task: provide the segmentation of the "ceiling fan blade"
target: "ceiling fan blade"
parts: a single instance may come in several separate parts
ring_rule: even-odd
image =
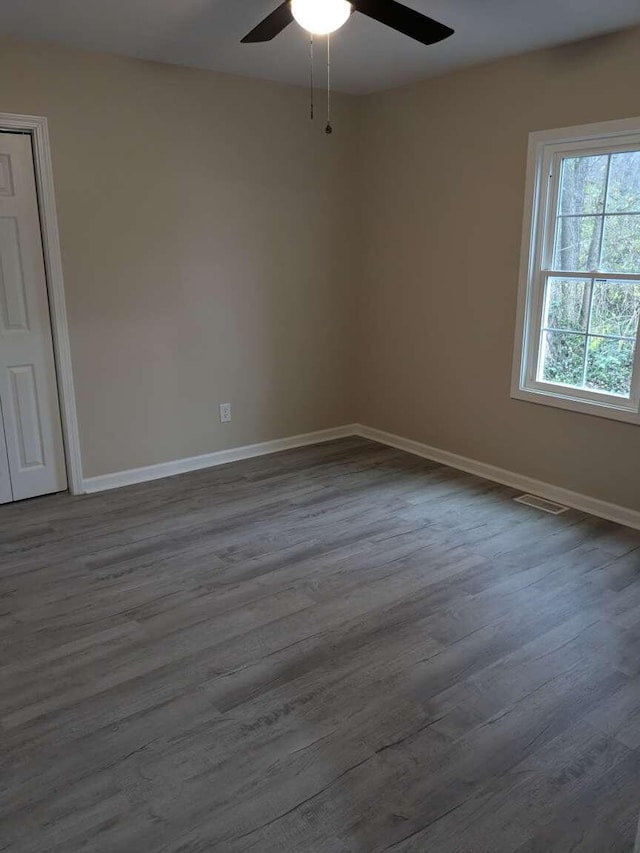
[[[262,21],[248,34],[240,41],[243,43],[250,43],[265,42],[271,40],[289,25],[293,20],[290,0],[286,0]]]
[[[403,5],[393,0],[350,0],[355,10],[372,18],[426,45],[430,45],[447,38],[453,34],[454,30],[432,19],[413,9]]]

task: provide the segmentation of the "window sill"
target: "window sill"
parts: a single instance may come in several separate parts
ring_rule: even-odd
[[[606,403],[575,398],[567,395],[536,389],[518,387],[512,388],[511,395],[512,399],[549,406],[588,415],[635,424],[640,424],[640,413],[628,406],[617,406]]]

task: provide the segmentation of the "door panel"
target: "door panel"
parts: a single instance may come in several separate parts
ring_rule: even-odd
[[[42,425],[38,409],[37,390],[33,364],[17,367],[9,367],[12,392],[12,407],[14,415],[19,458],[22,471],[34,467],[42,466],[44,462],[44,451],[42,437]]]
[[[13,500],[64,490],[67,485],[45,274],[30,137],[22,134],[0,133],[0,402],[2,406],[6,447]]]
[[[1,217],[0,222],[0,311],[3,330],[6,334],[13,330],[28,331],[28,322],[26,310],[26,297],[19,249],[20,245],[17,220],[13,217]]]
[[[0,400],[0,504],[13,501],[13,495],[10,477],[6,445],[4,432],[2,408]]]
[[[9,196],[14,196],[12,173],[11,164],[11,159],[9,153],[0,153],[0,195]]]

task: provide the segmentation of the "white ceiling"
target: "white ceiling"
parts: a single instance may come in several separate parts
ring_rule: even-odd
[[[294,23],[271,43],[240,45],[240,39],[279,4],[280,0],[0,0],[0,34],[21,39],[52,41],[88,49],[305,85],[308,79],[308,43],[304,32]],[[333,39],[333,83],[338,90],[354,93],[367,93],[434,75],[448,69],[543,46],[563,43],[640,24],[640,0],[407,0],[411,6],[456,29],[454,37],[427,48],[357,13]]]

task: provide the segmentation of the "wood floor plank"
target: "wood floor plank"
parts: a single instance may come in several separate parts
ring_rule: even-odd
[[[94,495],[57,495],[0,507],[0,851],[8,853],[385,853],[499,853],[632,852],[640,801],[640,533],[573,511],[555,517],[513,502],[516,491],[360,438],[350,438]]]

